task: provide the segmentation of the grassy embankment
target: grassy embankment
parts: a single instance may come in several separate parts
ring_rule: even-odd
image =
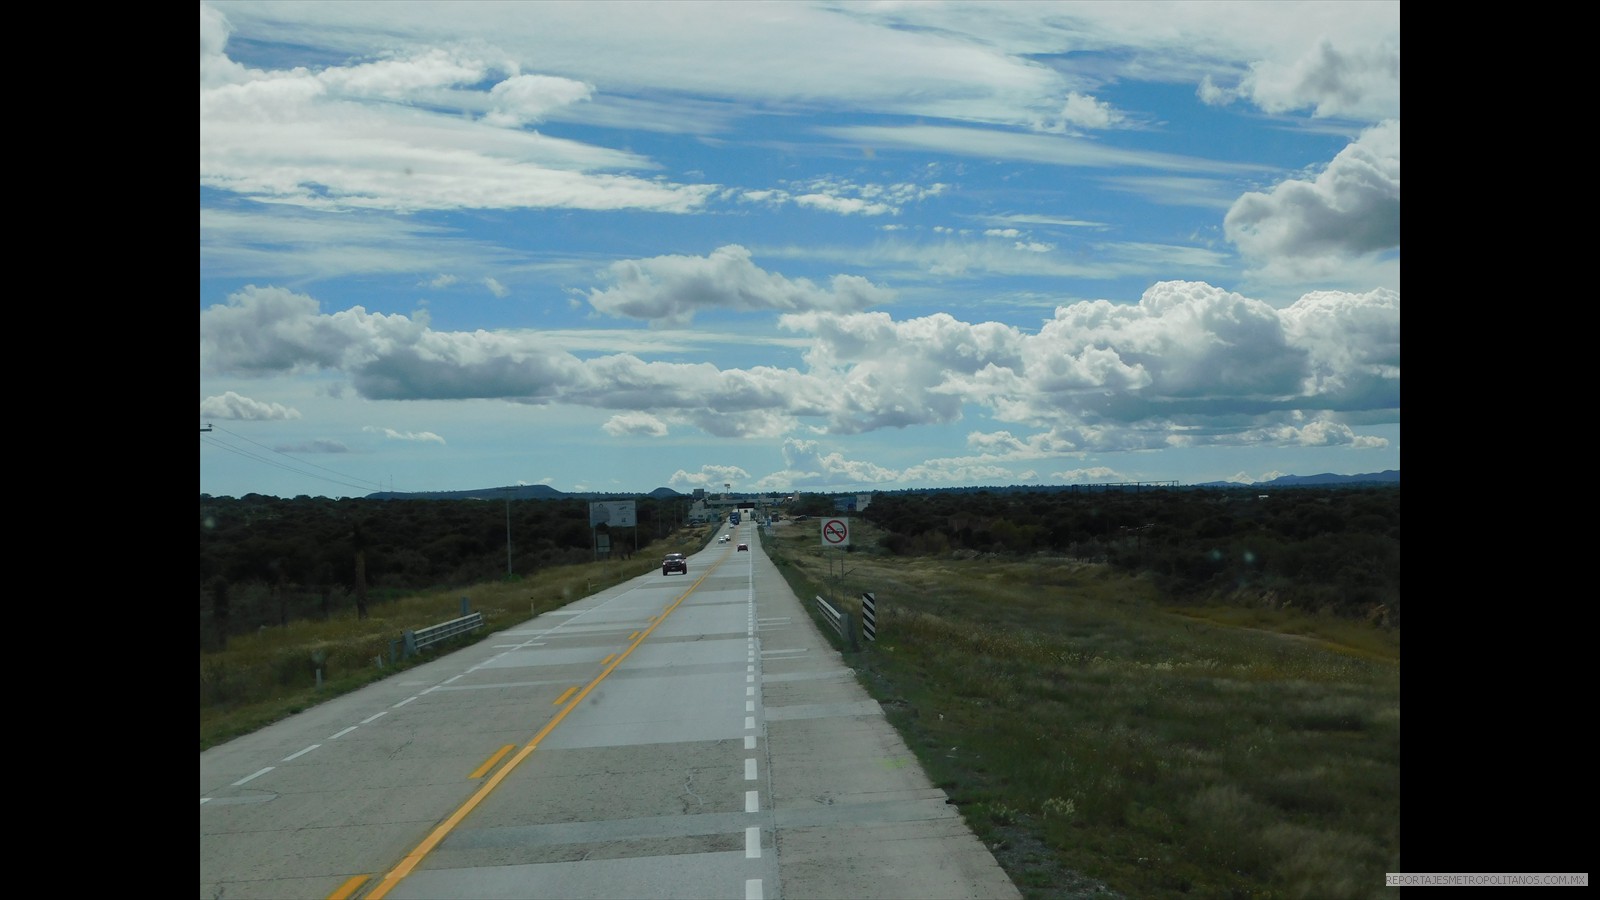
[[[1360,898],[1388,896],[1383,874],[1399,871],[1399,634],[1353,623],[1261,609],[1167,607],[1145,582],[1074,560],[898,559],[871,555],[871,524],[852,519],[852,545],[869,552],[824,554],[815,527],[780,525],[768,550],[802,599],[821,594],[859,617],[861,592],[873,591],[877,604],[877,641],[844,654],[934,779],[953,799],[1028,898],[1087,897],[1097,884],[1129,898]]]
[[[1110,893],[1139,898],[1361,898],[1387,896],[1383,874],[1399,870],[1399,635],[1362,625],[1259,609],[1166,607],[1144,581],[1073,560],[899,559],[872,555],[872,526],[852,521],[853,554],[823,553],[815,526],[780,524],[767,548],[800,598],[823,594],[859,616],[859,593],[873,590],[878,602],[878,642],[844,654],[936,782],[947,791],[1029,900],[1087,897],[1103,885]],[[628,562],[550,570],[535,579],[438,592],[382,605],[366,621],[349,614],[234,639],[226,652],[201,659],[201,748],[218,743],[396,671],[373,663],[402,631],[454,618],[465,594],[489,624],[477,638],[654,568],[660,552],[701,547],[711,533],[701,529]],[[316,659],[326,672],[320,689],[312,678]]]

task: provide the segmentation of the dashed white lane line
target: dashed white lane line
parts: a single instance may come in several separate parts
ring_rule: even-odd
[[[747,698],[754,698],[755,692],[757,655],[759,648],[754,637],[758,630],[756,615],[753,585],[749,599],[747,654]],[[761,855],[761,840],[759,827],[747,827],[746,832],[746,859],[759,859]],[[764,893],[763,879],[753,878],[745,881],[745,900],[762,900]],[[746,794],[746,812],[752,814],[760,812],[759,790],[748,790]],[[745,760],[745,773],[747,782],[756,780],[756,758],[750,757]],[[747,733],[745,737],[745,748],[748,752],[756,748],[756,735]],[[745,719],[746,731],[753,732],[756,726],[756,717],[748,714]],[[755,708],[753,699],[746,699],[746,713],[753,713]]]
[[[273,770],[275,767],[268,766],[238,781],[234,782],[232,786],[240,786]],[[748,773],[748,765],[747,770]]]

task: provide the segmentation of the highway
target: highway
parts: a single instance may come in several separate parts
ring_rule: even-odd
[[[921,768],[765,555],[752,522],[735,526],[735,540],[690,555],[688,576],[653,571],[200,754],[200,896],[204,898],[392,898],[402,900],[465,898],[863,898],[1020,898],[1019,892]]]

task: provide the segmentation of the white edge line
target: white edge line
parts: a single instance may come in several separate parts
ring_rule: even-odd
[[[607,600],[598,605],[573,616],[573,618],[542,633],[537,637],[545,637],[587,613],[595,610],[611,601]],[[270,771],[274,768],[269,766],[235,783],[234,786],[241,785]],[[285,758],[283,762],[290,761],[321,746],[320,744],[314,744]],[[446,680],[439,685],[432,686],[424,690],[422,694],[431,693],[443,685],[448,684],[464,676],[464,672]],[[334,740],[355,730],[358,726],[351,726],[330,736],[328,740]],[[361,725],[368,724],[387,714],[388,710],[384,710],[362,721]],[[399,708],[417,699],[417,696],[413,696],[393,705],[391,709]],[[489,661],[494,662],[506,654],[502,653],[495,656]],[[212,798],[204,797],[199,800],[202,805]],[[541,646],[545,645],[541,642],[528,644],[528,646]]]

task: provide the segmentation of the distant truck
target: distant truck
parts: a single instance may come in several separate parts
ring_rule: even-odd
[[[734,512],[730,514],[730,524],[735,525],[740,524],[741,520],[741,516],[739,512]]]

